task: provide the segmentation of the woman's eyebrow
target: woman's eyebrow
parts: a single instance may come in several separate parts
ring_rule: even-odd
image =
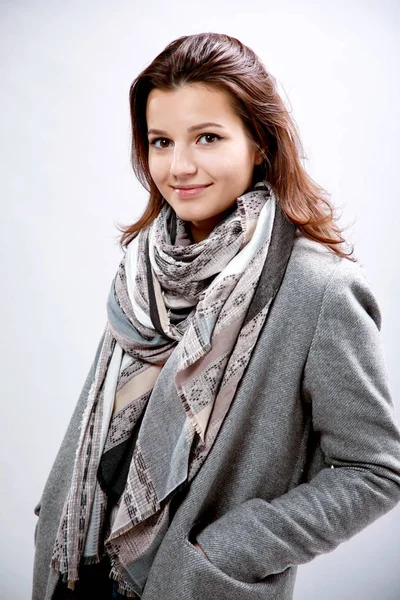
[[[200,129],[211,126],[214,127],[223,128],[223,126],[217,123],[213,122],[207,122],[196,125],[194,125],[188,128],[188,133],[199,130]],[[167,132],[163,130],[155,129],[149,129],[147,133],[149,134],[166,135],[167,135]]]

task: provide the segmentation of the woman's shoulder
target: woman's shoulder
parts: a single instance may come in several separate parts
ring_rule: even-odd
[[[309,287],[320,288],[325,288],[332,281],[340,281],[343,283],[350,283],[353,281],[366,281],[366,275],[363,266],[358,262],[338,255],[329,247],[321,243],[304,236],[301,232],[296,231],[293,248],[288,265],[288,273],[292,272],[296,277],[306,280]]]
[[[375,312],[376,321],[380,322],[379,308],[364,268],[360,263],[338,255],[331,249],[325,245],[296,232],[293,248],[282,284],[284,296],[290,296],[290,303],[295,303],[302,310],[306,312],[312,308],[321,307],[322,303],[332,300],[341,304],[356,300],[368,308],[369,312]]]

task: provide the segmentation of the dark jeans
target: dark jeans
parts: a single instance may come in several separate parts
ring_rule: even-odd
[[[61,576],[52,600],[126,600],[127,596],[117,593],[117,584],[109,576],[111,565],[108,557],[105,557],[100,563],[89,565],[84,565],[79,568],[79,579],[75,585],[75,589],[71,590],[67,588],[67,583],[63,583]]]

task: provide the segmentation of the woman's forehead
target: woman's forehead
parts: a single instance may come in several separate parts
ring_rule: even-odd
[[[201,84],[186,84],[174,90],[153,89],[149,95],[146,110],[146,117],[149,129],[155,129],[159,131],[165,128],[168,123],[176,124],[180,128],[185,127],[194,129],[197,125],[207,122],[223,127],[237,118],[228,95],[224,90],[216,89],[211,89]]]

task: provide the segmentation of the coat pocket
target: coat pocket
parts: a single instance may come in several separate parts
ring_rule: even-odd
[[[154,600],[160,598],[164,600],[175,600],[181,597],[190,600],[292,600],[294,584],[297,568],[293,567],[280,574],[271,576],[257,583],[248,583],[237,580],[225,573],[215,565],[195,547],[189,538],[189,528],[183,528],[172,524],[166,533],[153,562],[142,595],[142,600]]]
[[[230,600],[234,598],[238,600],[292,600],[297,568],[288,568],[282,573],[271,575],[256,583],[249,583],[238,580],[225,573],[208,559],[192,542],[192,537],[188,536],[183,539],[186,555],[185,559],[191,566],[193,580],[192,584],[196,594],[193,599],[207,599]]]

